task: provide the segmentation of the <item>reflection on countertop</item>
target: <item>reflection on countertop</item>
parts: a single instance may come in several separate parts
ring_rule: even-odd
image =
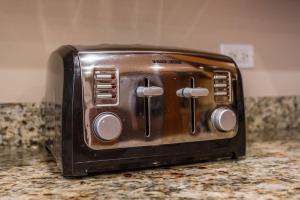
[[[4,148],[0,149],[0,198],[9,199],[65,199],[69,198],[78,199],[102,198],[107,199],[145,199],[160,198],[178,199],[182,198],[209,199],[233,198],[244,199],[300,199],[300,130],[289,131],[254,133],[249,135],[248,142],[247,156],[237,161],[233,160],[226,160],[207,162],[195,164],[127,172],[96,175],[78,179],[65,179],[60,174],[55,163],[45,150],[39,149]]]

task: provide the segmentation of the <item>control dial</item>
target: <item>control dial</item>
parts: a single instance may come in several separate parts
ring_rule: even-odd
[[[101,139],[106,141],[110,141],[116,139],[120,136],[122,129],[122,124],[120,119],[115,115],[111,113],[102,113],[95,118],[93,124],[93,129],[96,136]]]
[[[231,109],[227,108],[216,108],[218,109],[214,110],[211,116],[211,120],[213,125],[217,130],[227,132],[225,131],[230,131],[234,129],[236,125],[237,119],[236,120],[236,115]]]

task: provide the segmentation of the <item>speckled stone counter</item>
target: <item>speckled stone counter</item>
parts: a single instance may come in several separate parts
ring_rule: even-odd
[[[248,140],[247,156],[237,161],[233,160],[214,161],[190,165],[162,168],[120,173],[98,175],[77,179],[66,179],[61,176],[56,167],[55,163],[43,149],[4,148],[0,149],[0,199],[118,199],[179,199],[183,198],[208,199],[300,199],[300,130],[294,131],[282,131],[277,133],[269,132],[252,133]]]
[[[248,132],[255,132],[259,131],[261,132],[273,130],[294,129],[300,129],[300,96],[278,96],[274,97],[246,97],[245,100],[246,115],[247,121],[247,126]]]
[[[0,146],[23,147],[29,147],[36,146],[42,143],[45,139],[43,132],[45,125],[42,119],[41,108],[40,110],[41,105],[34,103],[6,103],[4,104],[0,104]],[[246,116],[248,133],[259,131],[261,132],[273,130],[290,129],[300,129],[300,96],[279,96],[277,97],[246,97],[245,100]]]

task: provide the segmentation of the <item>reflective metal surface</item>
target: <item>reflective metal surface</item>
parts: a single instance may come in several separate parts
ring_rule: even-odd
[[[233,101],[216,102],[214,94],[214,82],[215,71],[221,70],[230,73],[230,81],[236,80],[237,76],[235,69],[234,64],[230,62],[224,62],[188,54],[161,52],[113,52],[84,51],[79,53],[83,88],[84,121],[85,125],[85,140],[88,146],[93,149],[102,149],[123,148],[140,146],[157,145],[219,139],[235,137],[237,129],[226,132],[218,131],[212,124],[210,114],[217,108],[221,106],[231,107]],[[118,70],[119,76],[119,82],[118,86],[119,94],[119,103],[116,105],[103,106],[99,105],[95,105],[93,101],[95,84],[93,80],[94,73],[94,69],[104,66],[112,66]],[[105,112],[110,112],[119,116],[123,124],[123,128],[119,138],[110,142],[104,142],[98,139],[93,133],[92,123],[96,116]],[[186,87],[193,88],[205,88],[210,92],[205,96],[200,96],[197,98],[182,98],[177,96],[176,91]],[[153,86],[162,88],[164,92],[162,95],[150,97],[138,97],[136,92],[138,87],[150,87]]]

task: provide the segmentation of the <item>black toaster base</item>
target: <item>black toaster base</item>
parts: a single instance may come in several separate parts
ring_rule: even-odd
[[[243,135],[238,135],[234,138],[229,140],[211,141],[207,141],[191,143],[187,143],[168,145],[164,145],[153,147],[138,147],[131,149],[120,150],[116,154],[116,149],[114,150],[99,151],[93,154],[94,159],[91,157],[82,157],[84,154],[78,157],[75,155],[75,159],[73,165],[67,170],[63,170],[63,176],[68,177],[77,177],[101,173],[116,172],[141,169],[175,165],[191,164],[199,162],[211,161],[225,159],[236,159],[245,155],[245,148]],[[114,155],[118,157],[113,158],[113,157],[108,158],[107,155]],[[241,145],[232,145],[232,143],[237,143]],[[86,152],[86,155],[91,155],[90,153]],[[152,151],[155,155],[151,155]],[[127,155],[125,156],[119,156],[121,155]],[[76,160],[82,160],[80,161],[75,161]]]
[[[73,175],[63,175],[68,178],[75,177],[80,177],[90,175],[95,175],[103,173],[107,173],[127,171],[131,171],[143,169],[148,169],[160,167],[164,167],[178,165],[194,164],[197,163],[227,159],[236,160],[241,157],[234,152],[231,153],[223,153],[219,155],[215,155],[197,156],[192,157],[187,155],[181,155],[174,159],[170,159],[167,157],[160,157],[142,158],[123,160],[119,160],[103,161],[95,162],[79,163],[74,166],[74,170],[75,170]]]

